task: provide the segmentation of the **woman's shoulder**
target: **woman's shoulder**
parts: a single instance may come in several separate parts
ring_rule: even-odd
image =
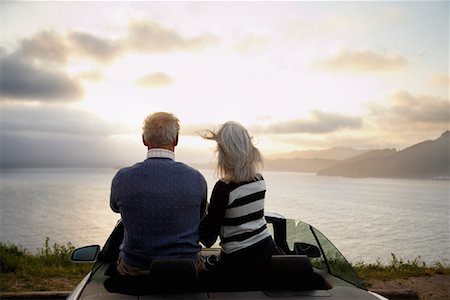
[[[230,189],[234,189],[241,186],[246,185],[253,183],[262,181],[263,183],[264,181],[264,179],[262,175],[258,173],[252,179],[240,182],[228,181],[221,179],[215,184],[218,185],[229,188]]]
[[[257,173],[255,176],[253,181],[264,181],[264,178],[262,174],[261,173]]]

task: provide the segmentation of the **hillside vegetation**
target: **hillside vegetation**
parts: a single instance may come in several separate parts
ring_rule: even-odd
[[[321,175],[355,177],[376,177],[429,179],[441,177],[449,177],[450,163],[449,158],[450,132],[446,131],[438,139],[423,142],[412,146],[401,151],[396,151],[391,149],[371,151],[348,159],[328,168],[320,170],[317,174]]]
[[[424,179],[446,179],[450,178],[450,132],[446,131],[438,139],[425,141],[409,147],[400,151],[393,149],[379,149],[363,151],[358,151],[351,148],[332,148],[327,150],[317,151],[300,151],[279,155],[277,159],[265,159],[265,170],[274,171],[308,172],[328,176],[361,177],[409,178]],[[292,157],[295,155],[304,155],[300,157]],[[344,159],[335,159],[340,157],[347,157]]]

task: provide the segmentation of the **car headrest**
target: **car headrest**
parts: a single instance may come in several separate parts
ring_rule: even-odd
[[[174,292],[186,292],[198,290],[199,284],[197,268],[193,259],[185,258],[171,258],[169,259],[154,259],[150,265],[149,276],[149,283],[154,291],[161,292],[167,291]]]
[[[300,290],[307,289],[311,284],[314,278],[314,272],[309,258],[305,255],[272,255],[269,266],[268,287],[271,290]]]

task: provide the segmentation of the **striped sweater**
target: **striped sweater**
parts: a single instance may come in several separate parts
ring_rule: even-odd
[[[240,183],[226,183],[222,181],[218,181],[213,189],[207,215],[202,219],[200,227],[200,239],[203,244],[208,247],[212,246],[215,242],[218,236],[220,236],[222,252],[226,254],[236,253],[245,249],[269,237],[270,236],[264,216],[264,201],[266,189],[264,180],[262,176],[259,176],[252,181]]]

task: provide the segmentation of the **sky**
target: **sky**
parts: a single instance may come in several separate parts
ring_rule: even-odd
[[[277,2],[141,1],[1,1],[0,6],[0,150],[2,167],[105,166],[123,166],[145,159],[146,150],[141,141],[142,121],[147,114],[159,111],[173,112],[181,121],[181,131],[176,153],[177,160],[192,163],[211,162],[214,158],[214,143],[200,138],[198,131],[217,128],[224,122],[234,120],[246,126],[263,155],[268,158],[294,151],[327,149],[333,147],[351,147],[357,149],[405,148],[422,141],[437,138],[449,128],[449,1],[401,2],[377,1],[344,2],[298,1]]]

